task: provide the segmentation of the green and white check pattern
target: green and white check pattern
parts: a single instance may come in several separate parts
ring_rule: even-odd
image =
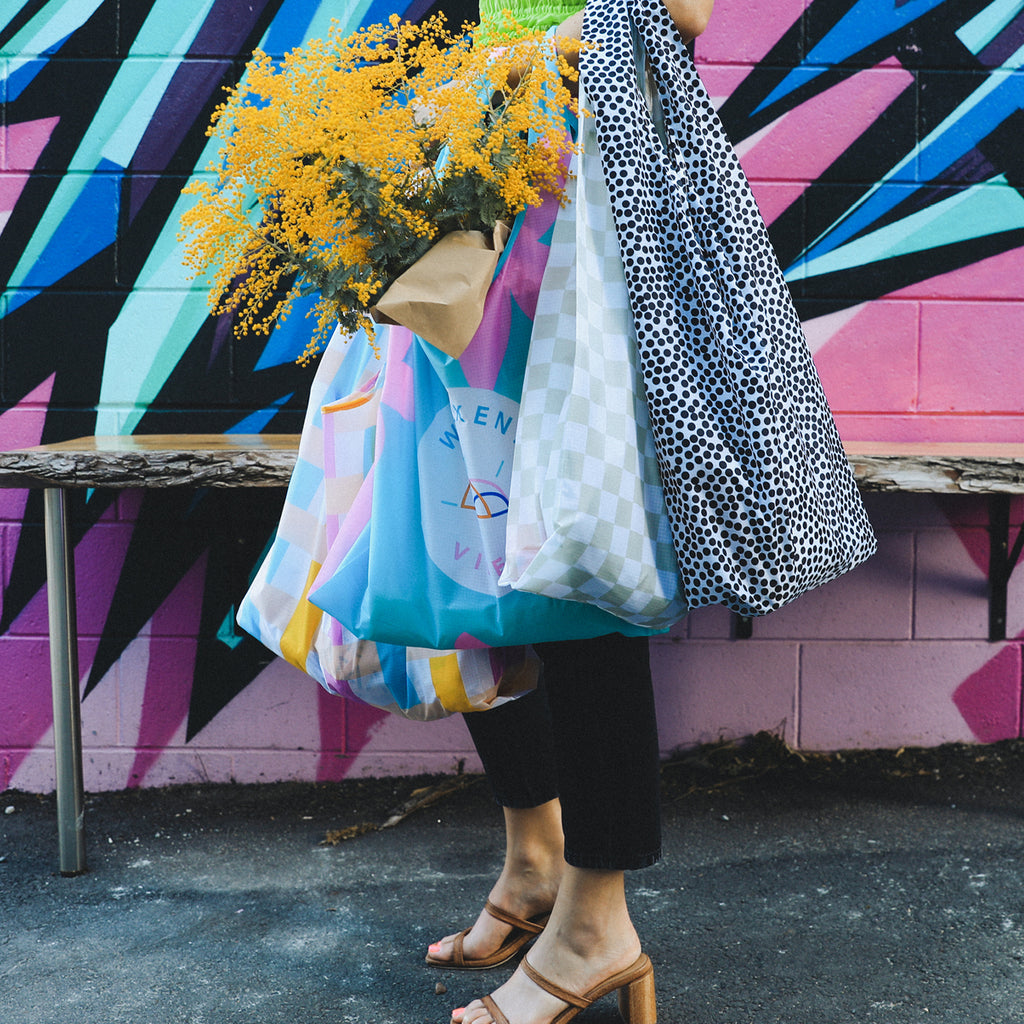
[[[549,259],[542,284],[527,365],[513,464],[503,584],[549,597],[591,603],[631,623],[652,628],[666,628],[686,612],[637,357],[632,315],[592,118],[586,115],[581,122],[580,147],[568,185],[570,201],[556,219]]]

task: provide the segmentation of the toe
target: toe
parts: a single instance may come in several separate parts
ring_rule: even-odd
[[[453,1010],[452,1015],[452,1024],[493,1024],[492,1017],[480,1000],[475,1000],[464,1008]]]
[[[431,944],[428,948],[428,955],[434,959],[449,960],[453,959],[454,941],[457,935],[449,935]]]

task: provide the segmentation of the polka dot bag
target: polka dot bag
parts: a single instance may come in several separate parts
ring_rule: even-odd
[[[690,608],[721,603],[742,614],[764,614],[851,569],[875,552],[875,541],[782,273],[750,188],[687,50],[660,0],[592,0],[586,7],[584,38],[594,44],[581,55],[581,80],[593,113],[623,261],[646,394],[686,603]],[[646,68],[661,115],[655,121],[638,68]]]

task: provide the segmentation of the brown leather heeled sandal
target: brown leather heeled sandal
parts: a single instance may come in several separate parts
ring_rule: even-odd
[[[497,920],[512,926],[512,932],[495,952],[486,957],[466,958],[463,949],[463,943],[471,928],[465,929],[454,938],[453,956],[449,959],[434,957],[428,952],[425,959],[427,964],[441,968],[464,970],[482,970],[500,966],[515,957],[524,947],[541,933],[549,917],[547,912],[529,919],[519,917],[498,907],[489,900],[485,904],[485,911]]]
[[[632,965],[609,976],[582,995],[572,994],[538,973],[525,958],[520,965],[525,973],[537,986],[569,1005],[552,1019],[550,1024],[566,1024],[597,1000],[614,991],[618,991],[619,1010],[625,1024],[656,1024],[656,1002],[652,964],[646,954],[641,953]],[[481,1001],[496,1024],[511,1024],[491,996],[487,994]],[[458,1024],[453,1014],[453,1024]]]

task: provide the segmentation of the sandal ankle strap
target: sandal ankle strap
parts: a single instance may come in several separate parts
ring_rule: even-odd
[[[504,910],[488,900],[485,903],[485,909],[490,916],[508,925],[533,934],[540,934],[543,930],[544,924],[524,919]]]

